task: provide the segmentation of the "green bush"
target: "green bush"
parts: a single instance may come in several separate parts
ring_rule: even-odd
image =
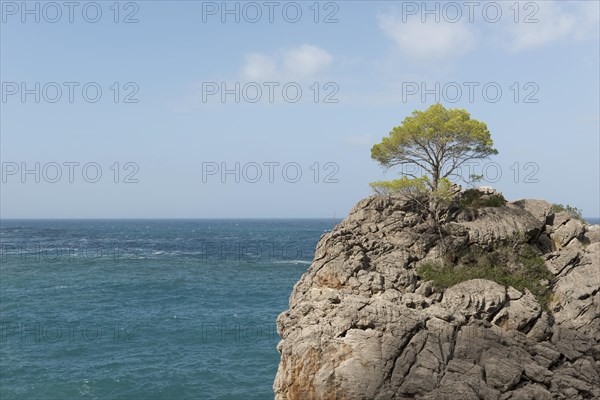
[[[573,218],[583,221],[582,213],[581,209],[579,209],[570,205],[554,204],[553,204],[551,208],[552,212],[556,213],[561,212],[566,212]]]
[[[379,195],[408,194],[419,195],[428,195],[431,191],[428,186],[429,181],[427,177],[417,178],[412,178],[402,177],[402,178],[390,181],[379,181],[370,183],[371,188]]]
[[[550,288],[554,275],[545,267],[544,260],[533,246],[525,244],[516,250],[511,247],[504,246],[489,252],[485,252],[478,248],[472,250],[462,256],[459,264],[455,265],[448,263],[425,263],[418,270],[419,276],[424,280],[433,281],[433,285],[441,290],[465,281],[473,279],[485,279],[493,281],[505,286],[511,286],[522,292],[527,288],[536,298],[542,307],[547,311],[552,292]]]
[[[505,205],[507,201],[502,194],[497,194],[485,195],[480,191],[476,189],[468,189],[461,193],[461,197],[459,202],[459,206],[464,209],[465,208],[497,207],[500,207]]]

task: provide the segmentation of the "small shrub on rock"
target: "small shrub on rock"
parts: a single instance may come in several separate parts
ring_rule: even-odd
[[[486,194],[476,189],[468,189],[461,193],[461,196],[459,201],[459,205],[462,209],[471,208],[494,207],[500,207],[505,205],[507,201],[502,194],[498,193],[490,194]]]
[[[570,205],[557,204],[553,204],[551,208],[551,211],[555,213],[562,212],[567,212],[571,217],[572,218],[580,220],[580,221],[584,221],[581,209],[579,209]]]
[[[423,280],[432,281],[434,286],[440,289],[444,289],[465,281],[473,279],[487,279],[505,286],[511,286],[522,292],[526,288],[532,293],[543,308],[547,310],[552,291],[550,287],[554,277],[552,273],[545,267],[544,260],[536,248],[528,244],[523,244],[515,251],[514,247],[503,246],[488,252],[476,247],[472,248],[462,256],[457,264],[432,262],[423,264],[418,270],[418,274]]]

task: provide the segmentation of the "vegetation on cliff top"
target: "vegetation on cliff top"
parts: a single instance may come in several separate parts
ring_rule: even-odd
[[[517,237],[509,243],[500,244],[495,249],[488,251],[475,246],[469,247],[460,254],[454,254],[454,249],[445,247],[442,226],[449,207],[456,207],[461,210],[485,207],[500,207],[506,205],[506,199],[498,192],[485,193],[476,189],[470,189],[460,192],[449,178],[457,178],[463,181],[473,182],[482,178],[474,175],[465,178],[461,173],[461,166],[467,161],[486,158],[497,153],[486,124],[472,118],[466,110],[445,108],[440,104],[435,104],[424,111],[415,111],[378,144],[372,146],[371,157],[386,168],[402,166],[402,177],[396,180],[374,182],[370,184],[375,192],[382,195],[403,194],[433,217],[446,257],[442,263],[426,263],[419,268],[418,272],[422,279],[433,281],[434,286],[444,289],[470,279],[488,279],[506,286],[511,286],[522,292],[527,289],[534,295],[543,308],[547,309],[551,293],[552,275],[545,266],[544,260],[537,249],[521,237]],[[553,211],[566,211],[576,217],[581,215],[580,211],[570,206],[554,205]]]
[[[522,292],[527,288],[534,296],[543,309],[547,310],[552,294],[551,287],[554,276],[545,266],[544,261],[539,252],[535,247],[529,244],[510,245],[506,244],[491,251],[486,251],[477,247],[472,247],[460,254],[455,256],[458,260],[450,260],[453,256],[449,255],[445,261],[437,263],[431,262],[423,264],[418,270],[418,274],[423,280],[432,281],[435,288],[444,289],[465,281],[473,279],[487,279],[505,286],[511,286]]]
[[[580,220],[580,221],[585,222],[583,218],[581,209],[579,209],[570,205],[556,204],[552,204],[552,209],[551,207],[552,212],[556,213],[561,212],[566,212],[573,218]]]
[[[462,109],[447,109],[440,104],[434,104],[424,111],[414,111],[411,116],[406,117],[400,126],[393,128],[389,135],[371,148],[371,157],[387,169],[397,166],[402,167],[401,179],[374,182],[370,184],[375,193],[386,195],[401,194],[412,200],[415,205],[429,214],[438,226],[442,222],[445,211],[458,191],[451,179],[473,182],[482,178],[474,175],[463,177],[461,167],[468,161],[485,158],[498,153],[493,147],[493,142],[485,123],[471,118],[469,113]],[[503,205],[505,201],[501,198],[484,198],[476,202],[474,195],[471,199],[472,207]]]
[[[421,181],[433,192],[439,190],[440,186],[444,186],[444,180],[453,177],[463,178],[460,169],[463,164],[470,160],[483,159],[498,153],[493,147],[493,142],[485,123],[471,118],[469,113],[462,109],[446,109],[440,104],[434,104],[424,111],[414,111],[412,115],[405,118],[400,126],[393,128],[389,135],[383,138],[382,142],[373,146],[371,152],[371,157],[387,169],[396,166],[403,166],[402,174],[407,179],[421,180],[427,176],[427,181]]]
[[[506,200],[501,193],[497,193],[489,194],[485,194],[479,190],[475,189],[468,189],[461,193],[459,202],[459,206],[461,209],[470,208],[493,207],[500,207],[506,205]]]

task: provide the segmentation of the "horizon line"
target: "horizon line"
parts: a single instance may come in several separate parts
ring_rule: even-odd
[[[14,217],[4,218],[0,217],[0,221],[23,220],[286,220],[295,219],[299,220],[306,219],[325,219],[329,220],[333,219],[337,220],[341,220],[345,218],[335,217],[328,216],[330,217]]]
[[[348,216],[342,217],[330,216],[328,217],[14,217],[4,218],[0,217],[0,221],[23,220],[104,220],[307,220],[312,219],[343,220]],[[583,219],[587,220],[592,219],[600,219],[600,216],[583,216]]]

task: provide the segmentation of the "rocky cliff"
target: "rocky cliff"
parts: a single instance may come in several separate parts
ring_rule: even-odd
[[[313,263],[293,289],[288,310],[280,315],[277,322],[282,341],[277,345],[281,358],[274,386],[277,399],[600,399],[600,225],[590,226],[563,212],[554,214],[549,203],[538,200],[520,200],[498,207],[451,210],[442,228],[416,209],[411,201],[395,196],[373,196],[359,202],[344,221],[322,237],[318,244]],[[520,290],[485,279],[471,279],[443,289],[419,275],[420,267],[431,261],[452,260],[459,266],[461,256],[476,248],[478,254],[522,244],[533,247],[554,278],[543,282],[552,290],[546,305],[527,289]]]

